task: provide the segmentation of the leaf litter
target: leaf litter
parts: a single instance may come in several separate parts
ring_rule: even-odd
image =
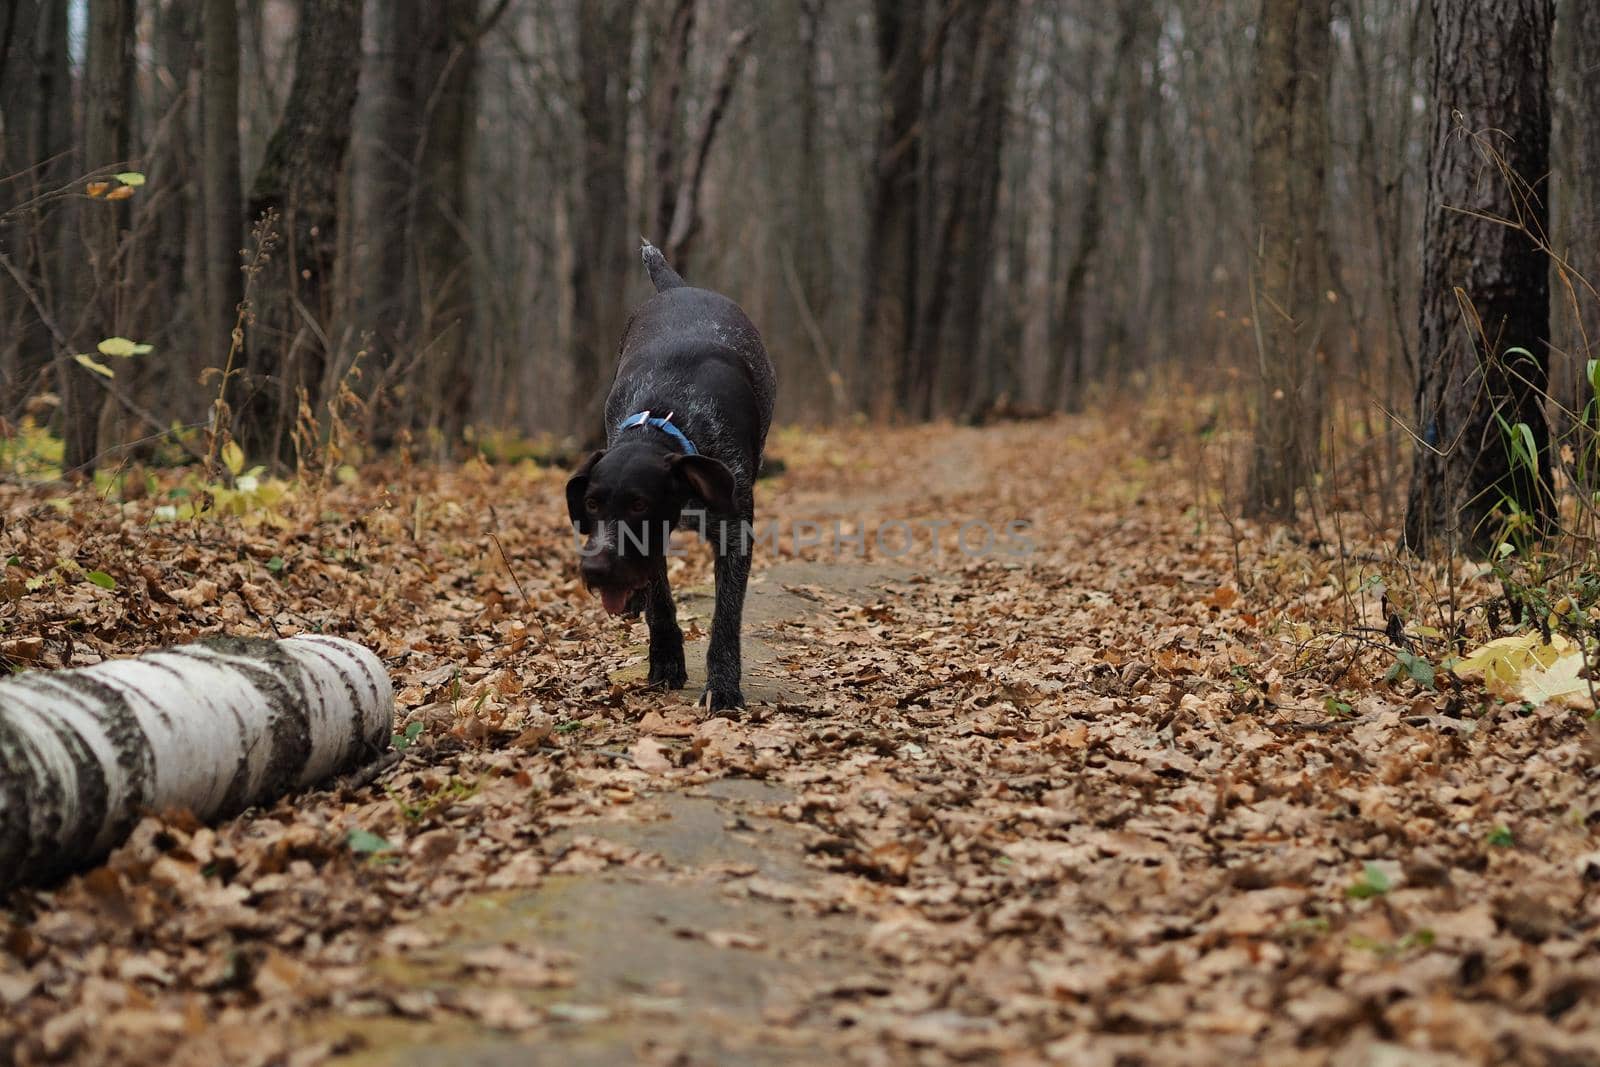
[[[1414,671],[1385,680],[1395,655],[1340,635],[1387,623],[1370,596],[1351,607],[1347,559],[1251,523],[1208,520],[1187,468],[1129,420],[1104,417],[955,430],[947,427],[778,435],[786,470],[758,491],[763,515],[820,521],[946,521],[921,552],[891,559],[869,535],[851,559],[887,576],[869,587],[812,581],[789,590],[808,610],[764,627],[788,696],[733,718],[709,718],[684,694],[655,694],[611,677],[641,659],[642,625],[608,621],[577,584],[558,471],[528,467],[371,467],[344,484],[282,498],[277,521],[152,522],[155,503],[4,486],[0,654],[20,668],[76,666],[215,633],[335,633],[367,643],[396,678],[398,760],[342,783],[206,828],[180,812],[151,815],[102,866],[43,889],[14,891],[0,915],[0,1060],[34,1063],[314,1064],[354,1047],[297,1025],[312,1015],[447,1020],[528,1036],[609,1016],[608,1006],[531,1002],[522,991],[565,988],[584,961],[526,942],[443,956],[428,919],[489,893],[535,890],[550,875],[662,870],[663,858],[583,829],[646,810],[649,796],[734,776],[766,779],[793,795],[766,813],[799,829],[815,879],[801,884],[730,866],[727,884],[802,914],[856,915],[877,972],[794,989],[762,1022],[775,1047],[830,1048],[847,1063],[1067,1060],[1076,1063],[1600,1062],[1600,800],[1595,726],[1582,714],[1495,685],[1508,645],[1423,684]],[[1032,554],[962,555],[959,524],[1027,520]],[[763,952],[768,932],[713,927],[686,934],[736,953]],[[701,551],[671,561],[677,589],[710,581]],[[444,975],[425,989],[394,977],[401,959]],[[826,549],[783,538],[777,559],[829,559]],[[1515,679],[1561,663],[1530,643]],[[1490,692],[1455,679],[1486,671]]]

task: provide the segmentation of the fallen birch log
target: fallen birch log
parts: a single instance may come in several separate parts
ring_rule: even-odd
[[[0,682],[0,886],[48,877],[97,859],[121,842],[144,812],[186,808],[202,820],[231,815],[373,759],[389,745],[394,704],[390,680],[377,656],[361,646],[339,638],[309,635],[280,640],[221,638],[81,669],[30,673]]]

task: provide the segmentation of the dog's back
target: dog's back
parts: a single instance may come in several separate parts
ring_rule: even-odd
[[[719,293],[686,285],[652,246],[645,245],[644,258],[658,292],[635,310],[623,335],[616,377],[606,403],[607,424],[613,434],[618,423],[634,412],[648,410],[671,416],[701,451],[727,464],[742,488],[750,485],[757,471],[771,419],[776,387],[774,368],[755,327],[737,304]]]

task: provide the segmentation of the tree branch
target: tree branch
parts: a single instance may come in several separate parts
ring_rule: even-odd
[[[675,263],[681,274],[686,262],[689,244],[699,228],[699,201],[707,160],[716,132],[728,105],[736,78],[743,65],[743,59],[752,35],[751,27],[743,27],[732,35],[715,81],[711,104],[697,138],[691,174],[681,190],[674,210],[672,225],[664,250],[669,262]]]

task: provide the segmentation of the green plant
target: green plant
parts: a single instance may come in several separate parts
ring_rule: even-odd
[[[22,481],[53,481],[60,478],[64,443],[29,415],[24,415],[14,427],[0,427],[0,469]]]
[[[423,722],[418,721],[408,724],[404,731],[391,737],[391,744],[396,750],[403,751],[411,746],[423,732],[425,728]]]
[[[192,520],[208,515],[237,517],[247,524],[263,523],[281,527],[290,524],[281,507],[294,496],[293,489],[283,479],[267,476],[264,464],[246,468],[245,454],[238,444],[230,441],[219,450],[226,477],[213,480],[193,471],[167,493],[170,503],[158,506],[152,516],[158,521]]]
[[[1436,680],[1435,668],[1431,662],[1410,652],[1401,650],[1395,654],[1395,661],[1386,674],[1384,679],[1391,684],[1406,676],[1423,688],[1431,690],[1435,688]]]
[[[1368,899],[1385,894],[1392,888],[1391,880],[1385,872],[1375,864],[1367,863],[1364,867],[1362,877],[1346,889],[1345,895],[1352,899]]]
[[[385,794],[396,806],[404,818],[411,822],[419,822],[431,813],[444,805],[468,798],[477,792],[479,785],[477,780],[468,781],[452,775],[446,782],[415,800],[410,800],[386,786]]]

